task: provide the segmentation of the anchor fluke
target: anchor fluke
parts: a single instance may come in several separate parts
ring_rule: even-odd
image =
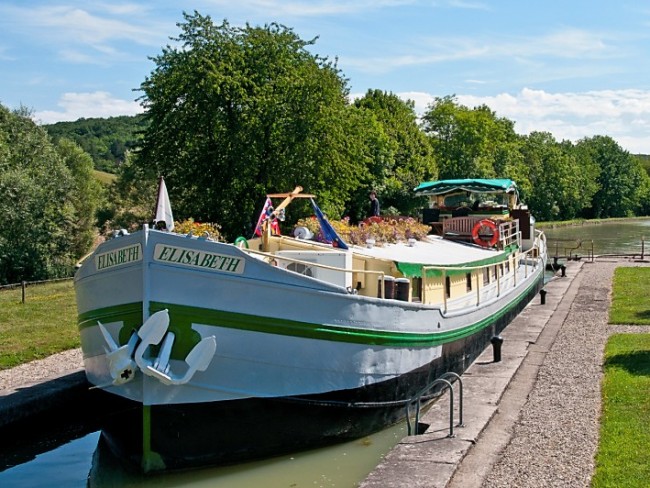
[[[181,385],[186,383],[192,378],[196,371],[203,371],[207,369],[214,356],[216,349],[216,339],[213,335],[202,339],[190,352],[185,359],[185,361],[188,367],[186,371],[182,376],[174,374],[170,372],[163,372],[160,367],[157,369],[148,365],[146,373],[156,378],[163,383],[167,385]]]
[[[136,364],[132,356],[138,340],[138,335],[134,332],[131,336],[127,344],[123,346],[119,346],[103,324],[98,321],[98,325],[101,332],[108,347],[104,347],[108,364],[109,372],[111,376],[113,385],[121,385],[127,383],[133,379],[135,375]]]
[[[144,373],[152,363],[150,360],[144,358],[144,354],[150,345],[156,345],[160,343],[168,329],[170,320],[168,310],[164,309],[151,315],[138,330],[138,335],[141,341],[135,352],[134,358],[136,363]]]

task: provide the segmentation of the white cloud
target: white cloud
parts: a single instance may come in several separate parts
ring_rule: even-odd
[[[14,59],[5,53],[9,50],[4,46],[1,46],[0,44],[0,60],[3,60],[8,61]]]
[[[425,112],[429,104],[434,101],[434,96],[428,93],[422,92],[402,92],[395,94],[399,97],[404,100],[410,100],[414,102],[415,108],[415,112],[420,116]]]
[[[575,142],[583,138],[599,135],[612,137],[621,147],[633,154],[650,154],[650,90],[639,90],[635,89],[590,91],[581,93],[551,93],[541,90],[525,88],[516,94],[502,93],[492,96],[456,95],[457,103],[472,108],[485,104],[496,113],[497,117],[503,117],[515,122],[515,129],[518,134],[527,135],[533,132],[550,132],[558,141],[567,140]],[[435,95],[425,92],[398,92],[397,96],[404,100],[410,100],[414,102],[416,114],[421,117],[435,99]],[[363,92],[350,95],[352,100],[364,96]]]
[[[489,6],[482,2],[471,1],[461,0],[448,0],[448,4],[450,7],[457,8],[476,10],[490,10]]]
[[[459,95],[457,99],[460,104],[470,107],[486,104],[500,116],[516,121],[515,128],[518,133],[525,134],[535,131],[551,132],[557,140],[567,139],[574,142],[581,138],[599,135],[610,136],[624,148],[633,153],[650,154],[650,91],[637,89],[555,93],[525,88],[514,94],[506,93],[490,96]]]
[[[102,63],[102,59],[117,59],[122,61],[130,56],[132,48],[128,50],[117,48],[118,43],[125,43],[129,45],[158,46],[165,42],[172,23],[163,23],[147,15],[145,9],[133,4],[122,4],[114,5],[89,2],[77,7],[72,4],[28,6],[4,5],[0,4],[0,16],[10,29],[19,36],[29,36],[30,42],[42,45],[59,52],[61,58],[66,61],[95,64]],[[17,50],[17,46],[11,49]]]
[[[88,93],[65,93],[57,104],[64,110],[60,111],[42,111],[34,113],[34,118],[36,122],[44,124],[49,124],[62,121],[72,121],[82,118],[87,118],[100,117],[105,118],[122,115],[134,115],[143,111],[141,106],[137,102],[115,98],[110,93],[102,91]]]
[[[346,14],[350,14],[390,7],[398,7],[417,3],[417,0],[352,0],[344,1],[330,0],[308,1],[262,0],[239,0],[236,6],[259,15],[263,15],[303,17],[309,17]],[[233,7],[233,0],[211,0],[206,3],[215,6],[223,6],[229,8]]]
[[[339,0],[288,1],[284,0],[238,0],[236,7],[258,15],[263,15],[303,17],[329,16],[343,14],[353,14],[379,10],[386,8],[397,8],[411,5],[423,8],[432,8],[445,7],[461,9],[482,10],[490,10],[485,2],[465,0],[441,0],[437,1],[407,0],[349,0],[345,1]],[[222,6],[232,9],[234,6],[232,0],[205,0],[209,6]]]
[[[393,54],[389,52],[376,57],[352,58],[341,56],[343,65],[356,68],[366,73],[384,73],[410,66],[420,66],[446,62],[475,60],[482,61],[492,60],[497,62],[514,61],[521,65],[529,65],[536,71],[540,68],[539,59],[545,63],[548,59],[563,60],[599,60],[623,55],[615,46],[616,38],[606,34],[571,28],[567,28],[539,36],[518,37],[506,36],[483,38],[478,36],[470,37],[429,37],[410,41],[406,44],[391,47]]]
[[[128,15],[129,21],[111,17],[116,11],[104,11],[93,13],[86,9],[68,6],[43,6],[35,8],[27,7],[1,7],[0,11],[6,20],[19,24],[24,28],[30,29],[37,34],[55,34],[59,40],[74,40],[79,43],[100,44],[109,40],[123,39],[146,45],[158,45],[161,36],[156,28],[145,23],[139,24],[133,21],[133,15]]]

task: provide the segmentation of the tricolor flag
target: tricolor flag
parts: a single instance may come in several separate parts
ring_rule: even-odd
[[[331,243],[332,246],[342,249],[348,249],[348,247],[340,237],[325,217],[322,212],[313,199],[310,199],[312,205],[315,213],[320,225],[323,236],[328,243]]]
[[[157,203],[154,220],[154,224],[157,228],[160,222],[164,222],[166,227],[165,227],[167,231],[172,231],[174,228],[174,221],[170,203],[168,194],[163,176],[160,179]]]
[[[262,236],[263,226],[263,222],[271,217],[274,211],[271,199],[267,197],[261,213],[258,219],[254,234],[257,236]],[[274,216],[270,224],[273,235],[279,235],[281,234],[278,221]]]

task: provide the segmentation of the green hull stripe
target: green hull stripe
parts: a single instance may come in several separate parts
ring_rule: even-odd
[[[143,405],[142,408],[143,421],[142,436],[143,447],[142,452],[141,466],[144,472],[147,473],[155,471],[161,471],[166,469],[165,463],[160,455],[156,452],[152,450],[151,441],[151,419],[151,406],[147,405]]]
[[[138,329],[142,324],[142,302],[131,303],[98,309],[78,315],[78,327],[80,331],[88,327],[96,326],[98,321],[104,323],[119,322],[123,322],[123,326],[120,330],[118,341],[120,345],[126,344],[133,331]]]
[[[472,324],[451,331],[428,333],[416,333],[369,330],[323,324],[318,324],[253,315],[227,312],[195,307],[157,302],[150,302],[150,313],[165,309],[169,310],[171,324],[178,322],[186,324],[197,323],[241,330],[347,343],[405,347],[431,347],[455,341],[469,336],[492,324],[515,308],[537,284],[533,282],[507,306],[492,315]],[[106,315],[119,315],[113,311],[120,307],[111,307],[84,314],[79,320],[80,326],[95,326],[97,320],[103,320]],[[124,309],[128,309],[138,304],[130,304]]]
[[[135,302],[133,303],[123,304],[90,311],[78,315],[78,326],[80,330],[87,327],[97,325],[98,320],[104,323],[108,323],[116,321],[123,321],[125,315],[131,316],[136,315],[138,316],[138,320],[142,321],[142,302]]]

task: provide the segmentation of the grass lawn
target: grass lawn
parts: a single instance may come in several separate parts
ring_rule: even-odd
[[[650,268],[632,267],[620,267],[615,270],[613,285],[612,303],[609,315],[609,323],[616,324],[650,325]]]
[[[26,304],[21,303],[21,288],[0,290],[0,369],[7,369],[26,362],[46,357],[52,354],[81,346],[77,326],[77,314],[75,297],[72,280],[26,286]]]
[[[114,182],[117,178],[118,177],[114,174],[109,173],[97,170],[94,170],[95,177],[103,184],[108,186],[109,185]]]
[[[602,390],[603,400],[599,445],[596,457],[596,471],[591,483],[593,488],[616,487],[643,487],[650,486],[650,334],[620,334],[611,336],[606,347],[603,386]]]

